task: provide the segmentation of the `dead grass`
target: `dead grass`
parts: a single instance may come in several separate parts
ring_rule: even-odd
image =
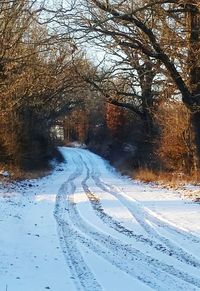
[[[131,176],[135,179],[140,180],[147,183],[151,182],[155,182],[163,186],[171,188],[178,188],[187,184],[191,184],[196,185],[200,184],[200,172],[196,172],[191,174],[192,175],[187,175],[183,173],[162,172],[158,172],[143,168],[143,169],[136,170],[134,174]]]
[[[6,165],[0,164],[0,171],[6,171],[10,174],[9,177],[4,178],[4,176],[2,175],[0,175],[0,180],[17,180],[19,181],[27,179],[34,179],[41,178],[49,174],[50,174],[51,170],[49,169],[38,170],[30,171],[25,171],[18,168],[14,166],[8,165],[10,166]]]

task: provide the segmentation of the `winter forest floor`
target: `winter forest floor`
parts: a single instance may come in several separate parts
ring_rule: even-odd
[[[86,150],[74,148],[60,148],[66,160],[65,164],[57,166],[53,173],[45,177],[33,180],[28,180],[18,183],[3,183],[0,190],[0,291],[40,291],[44,290],[61,291],[73,291],[80,290],[91,291],[100,290],[104,291],[171,290],[200,290],[200,255],[199,251],[200,239],[200,205],[185,197],[186,193],[192,193],[194,200],[199,194],[199,187],[186,186],[183,190],[175,191],[160,187],[154,184],[146,184],[121,176],[100,157]]]

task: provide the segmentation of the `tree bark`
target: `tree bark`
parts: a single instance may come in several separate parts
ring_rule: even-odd
[[[198,8],[197,7],[197,2],[198,0],[192,2],[192,4],[187,4],[191,6],[190,7],[188,14],[189,29],[190,33],[189,44],[189,60],[190,82],[191,92],[195,99],[200,98],[200,12]]]
[[[198,164],[197,166],[200,167],[200,112],[194,112],[196,113],[192,113],[191,120],[193,127],[195,138],[196,148],[197,154],[198,160],[197,158]]]
[[[193,0],[192,3],[188,4],[190,8],[188,14],[188,24],[190,33],[189,40],[189,52],[188,59],[189,57],[188,65],[189,63],[190,83],[190,90],[192,94],[193,106],[189,109],[191,109],[191,120],[193,127],[195,138],[197,152],[198,160],[198,165],[200,168],[200,13],[199,9],[197,5],[198,0]]]

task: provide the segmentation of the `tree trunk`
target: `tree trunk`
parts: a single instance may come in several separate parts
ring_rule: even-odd
[[[193,168],[198,168],[196,167],[200,168],[200,112],[196,112],[192,114],[191,119],[193,127],[194,134],[195,138],[196,150],[195,149],[194,152],[196,151],[197,157],[196,155],[196,159],[194,154],[194,163]]]
[[[200,13],[199,9],[197,5],[198,0],[194,0],[187,4],[189,8],[188,17],[188,29],[190,33],[189,38],[189,47],[188,60],[190,79],[190,86],[191,96],[193,103],[191,107],[191,122],[193,127],[196,146],[197,161],[198,165],[195,166],[200,167]]]
[[[146,83],[142,88],[143,103],[142,106],[143,114],[144,128],[146,134],[149,139],[151,140],[156,137],[155,136],[156,131],[155,130],[156,128],[155,123],[153,119],[153,114],[154,108],[153,103],[154,97],[152,91],[152,81],[151,79],[151,83]]]
[[[198,8],[197,7],[197,2],[198,0],[194,1],[193,0],[193,4],[189,4],[190,6],[190,11],[188,14],[189,29],[190,33],[189,46],[189,60],[190,80],[190,87],[192,94],[195,98],[196,99],[200,99],[200,12]]]
[[[144,124],[144,128],[146,136],[151,139],[153,138],[155,131],[155,124],[153,120],[152,112],[151,108],[147,108],[143,109],[143,119],[142,117]]]

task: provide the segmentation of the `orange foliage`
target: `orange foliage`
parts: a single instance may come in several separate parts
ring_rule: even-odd
[[[108,129],[109,129],[112,136],[113,137],[119,139],[123,136],[123,127],[125,120],[125,118],[124,109],[120,107],[110,104],[107,104],[106,109],[106,122]]]

